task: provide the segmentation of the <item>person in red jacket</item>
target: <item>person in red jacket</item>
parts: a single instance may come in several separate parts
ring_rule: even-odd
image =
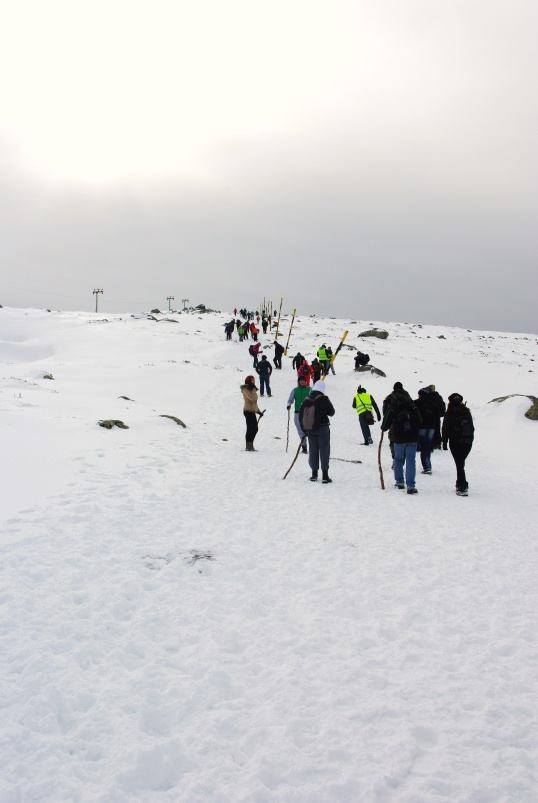
[[[305,380],[306,386],[310,386],[311,379],[313,375],[313,370],[305,358],[297,370],[298,378]]]

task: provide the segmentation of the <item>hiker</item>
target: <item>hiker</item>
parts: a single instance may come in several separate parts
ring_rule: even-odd
[[[364,441],[363,445],[367,446],[373,443],[370,430],[370,426],[374,424],[374,419],[372,409],[374,409],[377,416],[378,423],[381,419],[381,415],[378,407],[373,397],[367,392],[365,388],[359,385],[351,407],[356,410]]]
[[[393,392],[388,395],[383,401],[382,410],[383,418],[384,418],[391,404],[393,398],[394,392],[400,392],[407,393],[403,390],[403,386],[401,382],[398,381],[393,384]],[[393,463],[392,464],[392,469],[394,469],[394,443],[392,437],[391,429],[389,429],[388,434],[389,446],[391,453]],[[407,394],[410,402],[412,398]]]
[[[442,442],[441,429],[441,418],[445,415],[446,409],[446,405],[444,400],[437,390],[433,383],[429,387],[431,391],[433,400],[437,409],[437,418],[435,426],[435,430],[432,449],[441,449]]]
[[[224,325],[225,332],[227,341],[231,341],[232,339],[232,335],[235,329],[235,320],[231,320],[225,324]]]
[[[413,402],[421,414],[422,422],[419,432],[419,447],[423,474],[432,475],[431,456],[436,428],[439,419],[438,412],[438,405],[429,386],[418,390],[418,398]]]
[[[317,357],[312,360],[311,366],[312,376],[314,383],[321,379],[322,370],[322,366]]]
[[[420,414],[406,391],[395,387],[381,426],[382,432],[391,429],[391,436],[394,443],[394,466],[395,486],[400,489],[404,489],[407,484],[407,494],[414,494],[418,492],[415,486],[416,468],[416,455],[419,429],[421,425],[421,419]],[[405,485],[404,482],[404,462],[405,464]]]
[[[335,412],[333,405],[325,393],[325,383],[321,380],[316,382],[308,397],[303,401],[299,411],[299,417],[301,428],[308,438],[309,454],[309,464],[312,472],[310,480],[314,482],[318,480],[318,470],[321,461],[322,481],[325,484],[333,482],[329,476],[330,444],[330,432],[329,417],[333,416]]]
[[[297,371],[300,367],[305,361],[305,358],[299,351],[295,356],[292,361],[292,368]]]
[[[259,353],[262,345],[258,342],[249,345],[249,353],[253,358],[253,366],[256,370],[258,363]]]
[[[303,378],[309,387],[312,375],[312,371],[310,366],[305,358],[303,358],[303,361],[299,367],[297,371],[298,377]]]
[[[246,338],[245,337],[245,326],[241,323],[238,328],[238,330],[239,342],[243,342]]]
[[[292,389],[288,398],[287,405],[287,409],[289,412],[293,403],[294,407],[294,421],[301,443],[303,454],[308,452],[306,436],[301,426],[299,413],[302,403],[309,395],[311,390],[310,388],[301,377],[299,377],[297,386]]]
[[[272,396],[269,379],[273,369],[270,363],[265,355],[263,355],[260,362],[256,366],[256,370],[260,378],[260,395],[264,397],[264,391],[266,388],[268,397]]]
[[[360,367],[366,366],[369,362],[370,358],[368,354],[365,354],[357,350],[357,353],[354,359],[355,365],[355,371],[358,371]]]
[[[259,331],[254,322],[254,320],[250,325],[250,330],[251,336],[254,341],[257,341],[257,336]]]
[[[275,340],[274,342],[275,354],[273,360],[276,369],[282,369],[282,356],[285,350],[284,347]]]
[[[262,412],[258,406],[258,398],[257,389],[254,376],[250,375],[245,378],[244,384],[240,386],[244,401],[243,411],[246,422],[246,451],[255,451],[254,446],[254,440],[258,431],[258,420],[257,415],[261,416]]]
[[[449,447],[455,463],[457,472],[456,489],[456,494],[460,496],[468,496],[468,484],[465,472],[465,461],[472,448],[474,437],[474,425],[471,412],[463,402],[463,397],[457,393],[452,393],[448,398],[449,403],[444,418],[442,429],[442,441],[444,451]]]
[[[234,314],[234,318],[237,318],[237,314],[238,312],[237,308],[234,308],[233,312]]]
[[[327,352],[327,348],[325,344],[318,348],[316,356],[321,364],[322,368],[322,375],[325,376],[328,374],[328,368],[327,361],[328,363]]]
[[[331,347],[327,347],[326,352],[328,360],[328,369],[333,373],[331,374],[335,375],[335,372],[333,364],[334,360],[333,352]]]
[[[268,319],[264,316],[262,319],[262,329],[264,334],[268,333],[267,332],[268,324]]]

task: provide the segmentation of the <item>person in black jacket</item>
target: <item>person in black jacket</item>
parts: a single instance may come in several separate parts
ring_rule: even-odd
[[[442,444],[441,429],[441,419],[445,415],[446,409],[446,405],[444,400],[441,395],[436,389],[435,385],[431,384],[429,387],[437,412],[437,417],[433,442],[433,449],[440,449]]]
[[[333,405],[325,393],[325,383],[321,380],[315,383],[310,394],[303,402],[299,411],[299,418],[302,430],[307,435],[309,448],[309,464],[312,472],[310,480],[317,481],[320,461],[322,472],[322,482],[325,484],[333,482],[329,476],[330,444],[330,430],[329,417],[333,416],[335,412]]]
[[[273,370],[270,363],[265,355],[263,355],[260,362],[254,367],[260,378],[260,395],[264,397],[264,391],[266,388],[268,397],[272,396],[269,379]]]
[[[418,398],[413,402],[419,411],[422,419],[422,424],[419,430],[419,445],[422,467],[422,473],[431,475],[432,471],[431,462],[431,456],[436,428],[439,422],[438,404],[429,386],[418,391]]]
[[[381,426],[382,431],[391,430],[391,436],[394,443],[394,471],[396,487],[401,489],[405,488],[403,467],[405,462],[405,482],[408,494],[416,494],[417,490],[415,486],[416,468],[416,455],[419,431],[422,421],[420,414],[406,390],[394,389]]]
[[[311,362],[311,366],[313,378],[314,383],[320,380],[322,372],[323,367],[316,356]]]
[[[382,406],[382,411],[383,417],[385,417],[391,405],[393,398],[395,392],[402,392],[406,394],[411,402],[411,398],[407,392],[403,390],[402,382],[398,381],[393,384],[393,392],[388,395],[384,400]],[[393,441],[391,429],[389,427],[388,434],[389,445],[393,462],[392,468],[394,469],[394,441]]]
[[[293,359],[292,364],[292,366],[294,370],[298,370],[300,367],[305,361],[305,357],[299,352],[298,352]]]
[[[285,350],[283,346],[276,340],[274,342],[275,354],[273,360],[276,369],[282,369],[282,356]]]
[[[456,493],[461,496],[468,496],[468,484],[465,472],[465,461],[472,448],[474,437],[474,425],[471,413],[463,402],[463,398],[459,393],[454,393],[449,396],[449,402],[444,419],[442,429],[443,450],[447,450],[449,446],[456,465],[457,474]]]

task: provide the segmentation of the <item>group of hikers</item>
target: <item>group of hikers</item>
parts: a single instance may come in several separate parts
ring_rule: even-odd
[[[414,401],[400,382],[396,382],[391,393],[383,400],[381,412],[372,394],[362,385],[358,386],[350,405],[357,415],[364,446],[373,445],[371,427],[375,422],[374,414],[381,426],[381,431],[387,433],[392,458],[395,486],[411,495],[418,493],[416,486],[416,454],[420,454],[423,475],[432,475],[432,452],[437,449],[450,449],[456,468],[456,493],[461,496],[468,496],[468,484],[465,472],[465,462],[473,445],[474,429],[472,416],[460,393],[452,393],[448,398],[448,407],[433,384],[421,388]],[[288,395],[286,406],[289,414],[293,408],[294,422],[299,438],[299,450],[308,455],[312,483],[317,481],[321,467],[323,485],[333,482],[329,474],[330,452],[330,419],[335,413],[334,407],[326,392],[325,378],[334,370],[334,356],[331,348],[322,343],[311,363],[299,352],[293,357],[292,366],[297,375],[297,382]],[[258,389],[254,375],[249,374],[241,386],[244,403],[243,410],[246,423],[246,451],[255,451],[254,442],[258,429],[258,422],[263,414],[258,405]],[[261,344],[255,341],[249,348],[255,370],[259,377],[259,396],[271,396],[270,379],[273,367],[265,354],[260,357]],[[281,370],[284,349],[275,339],[274,367]],[[359,352],[355,358],[355,366],[368,364],[369,357]]]

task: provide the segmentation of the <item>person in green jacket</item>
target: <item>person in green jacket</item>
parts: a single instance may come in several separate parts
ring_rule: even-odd
[[[351,406],[356,410],[364,439],[364,445],[369,445],[373,443],[370,430],[370,425],[374,423],[373,413],[372,410],[375,410],[378,422],[381,421],[381,416],[377,405],[373,397],[359,384]]]
[[[290,410],[292,405],[294,405],[294,422],[301,441],[301,443],[303,454],[308,452],[306,436],[302,429],[299,417],[299,413],[302,403],[309,395],[311,389],[306,382],[306,379],[299,377],[297,386],[292,389],[288,398],[287,407],[288,411]]]

